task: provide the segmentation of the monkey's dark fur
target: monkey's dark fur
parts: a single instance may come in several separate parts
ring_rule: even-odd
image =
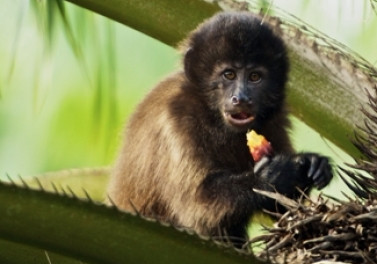
[[[238,239],[245,239],[247,222],[254,211],[262,209],[276,211],[276,202],[253,192],[253,188],[277,191],[293,198],[300,195],[296,187],[308,191],[314,186],[322,188],[332,179],[332,172],[327,158],[313,153],[294,154],[287,132],[289,126],[284,101],[288,67],[287,55],[283,42],[255,16],[249,13],[221,13],[206,21],[190,34],[184,45],[184,70],[172,75],[155,87],[140,104],[129,121],[125,135],[125,141],[113,172],[108,191],[109,196],[119,208],[130,211],[136,210],[143,215],[174,223],[176,225],[192,229],[201,234],[217,237],[227,236],[236,244]],[[266,164],[254,173],[254,164],[247,146],[245,133],[252,128],[271,142],[274,152]]]

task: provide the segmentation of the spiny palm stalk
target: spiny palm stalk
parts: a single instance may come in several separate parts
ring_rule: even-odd
[[[376,264],[377,256],[377,228],[376,224],[377,216],[377,200],[373,199],[369,199],[365,201],[357,200],[339,201],[335,204],[331,201],[320,196],[316,201],[309,199],[305,199],[305,204],[301,201],[294,201],[273,193],[264,193],[268,196],[275,198],[283,204],[288,210],[285,214],[280,216],[279,220],[271,228],[267,228],[268,233],[253,239],[249,243],[262,243],[265,247],[258,255],[263,259],[268,260],[272,263],[288,263],[293,264],[304,263],[329,263],[337,264],[350,263],[361,263]]]
[[[355,172],[342,168],[341,171],[345,173],[351,180],[351,181],[341,175],[346,184],[360,197],[363,198],[377,199],[377,84],[374,90],[374,95],[366,91],[368,96],[369,101],[367,107],[363,107],[361,110],[365,117],[363,128],[359,128],[360,132],[355,133],[355,145],[365,157],[356,159],[356,164],[348,166],[360,172]]]

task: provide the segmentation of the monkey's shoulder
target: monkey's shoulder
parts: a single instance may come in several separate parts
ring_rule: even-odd
[[[177,119],[176,121],[187,118],[187,117],[197,115],[200,105],[202,105],[198,96],[193,93],[189,86],[192,85],[187,80],[184,72],[180,71],[169,76],[156,85],[145,97],[137,107],[134,113],[135,119],[147,119],[149,120],[163,117]]]
[[[139,105],[144,108],[149,108],[158,109],[165,108],[168,103],[176,96],[181,92],[181,86],[185,81],[185,77],[184,73],[180,71],[170,75],[157,84],[144,98]]]
[[[147,131],[152,130],[159,133],[163,133],[164,128],[171,126],[184,120],[186,115],[182,109],[183,108],[192,107],[186,94],[187,89],[183,88],[187,81],[184,73],[180,71],[168,76],[154,87],[137,106],[127,123],[128,130],[125,130],[134,134],[140,131]]]

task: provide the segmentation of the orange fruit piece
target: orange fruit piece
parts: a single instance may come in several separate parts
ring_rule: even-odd
[[[257,134],[253,129],[246,134],[247,140],[247,144],[249,148],[251,154],[255,162],[256,162],[263,158],[264,156],[269,155],[272,153],[272,147],[269,141],[267,141],[263,135],[261,135]]]

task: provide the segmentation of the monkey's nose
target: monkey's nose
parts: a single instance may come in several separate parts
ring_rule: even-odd
[[[233,105],[238,105],[243,103],[251,105],[252,104],[252,100],[246,97],[239,97],[234,95],[234,96],[231,97],[231,101]]]
[[[234,105],[238,105],[239,104],[239,100],[237,96],[232,96],[231,99],[232,104]]]

